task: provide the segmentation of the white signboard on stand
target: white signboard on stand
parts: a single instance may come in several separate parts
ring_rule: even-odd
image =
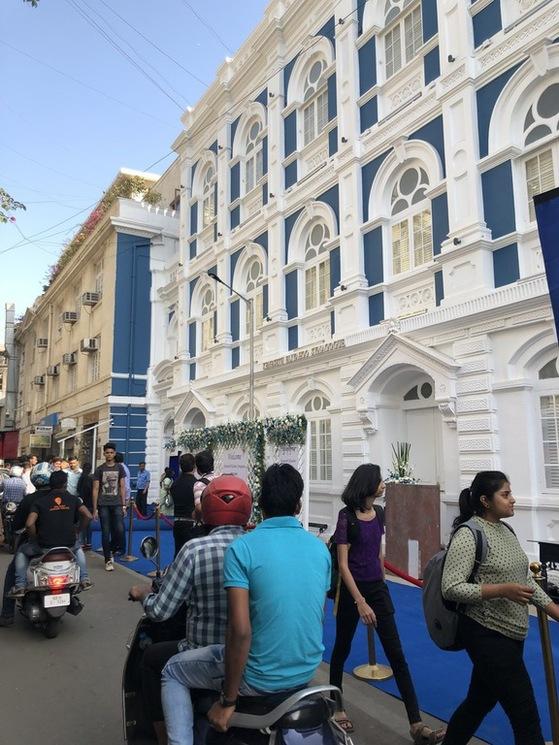
[[[248,482],[248,453],[241,448],[232,448],[228,449],[222,450],[220,454],[221,468],[221,474],[232,474]]]

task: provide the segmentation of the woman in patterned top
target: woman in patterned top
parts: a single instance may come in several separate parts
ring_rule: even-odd
[[[488,471],[477,474],[470,488],[462,490],[459,500],[460,514],[454,522],[454,529],[473,517],[487,536],[488,555],[481,564],[473,582],[469,581],[474,570],[476,542],[471,530],[457,530],[450,543],[442,578],[442,593],[446,599],[466,606],[459,622],[460,637],[473,664],[472,678],[466,698],[450,718],[444,745],[462,745],[468,743],[487,714],[500,702],[511,723],[516,745],[544,745],[537,705],[530,679],[523,660],[523,647],[529,624],[528,603],[532,603],[543,609],[552,618],[559,621],[559,608],[535,582],[529,571],[529,561],[513,531],[501,519],[513,517],[515,502],[508,479],[503,472]]]
[[[374,625],[394,674],[395,679],[407,712],[412,740],[418,745],[430,745],[442,742],[444,729],[433,730],[422,721],[416,694],[400,640],[394,616],[394,608],[384,576],[384,565],[382,551],[382,536],[384,532],[381,516],[374,508],[375,499],[382,497],[385,487],[379,466],[372,464],[362,464],[353,473],[342,495],[346,508],[340,511],[334,537],[337,547],[338,563],[342,580],[336,617],[336,637],[330,665],[330,683],[341,689],[344,664],[350,652],[352,641],[360,619],[366,625]],[[347,734],[353,732],[354,728],[345,711],[336,713],[336,721]],[[357,521],[349,519],[348,510],[355,515]]]

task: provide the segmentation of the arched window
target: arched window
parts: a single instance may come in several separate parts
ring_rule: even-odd
[[[538,372],[539,386],[539,402],[542,439],[542,451],[544,478],[544,484],[547,489],[559,490],[559,375],[557,367],[558,360],[555,358],[543,365]]]
[[[239,418],[243,421],[249,421],[250,404],[245,403],[241,408],[239,412]],[[254,419],[260,419],[260,413],[257,407],[255,405],[254,412]]]
[[[202,181],[202,228],[206,227],[212,223],[216,215],[215,200],[215,190],[216,174],[214,166],[210,164],[205,171]]]
[[[431,261],[433,256],[432,226],[431,219],[431,206],[426,194],[429,184],[427,173],[420,165],[408,165],[399,177],[393,187],[391,195],[392,239],[392,254],[393,274],[396,275]]]
[[[328,123],[328,99],[327,80],[324,74],[327,66],[324,59],[320,58],[315,60],[309,65],[303,88],[303,106],[302,110],[303,144],[307,145],[322,133]]]
[[[386,0],[384,11],[385,28],[384,37],[385,65],[385,75],[387,80],[405,65],[412,61],[423,43],[423,36],[421,4],[415,0]],[[409,13],[403,13],[409,9]]]
[[[330,240],[330,233],[328,228],[321,220],[311,225],[309,230],[305,245],[305,309],[310,310],[325,305],[330,295],[330,256],[325,244]]]
[[[528,108],[523,125],[523,140],[525,148],[546,138],[548,144],[526,158],[525,163],[526,188],[527,192],[529,221],[533,222],[536,218],[533,197],[555,187],[559,182],[559,157],[557,141],[549,142],[551,136],[557,137],[559,126],[559,81],[546,87]]]
[[[253,121],[248,130],[245,147],[246,160],[245,161],[245,193],[247,193],[255,187],[263,176],[264,170],[263,137],[263,129],[261,121],[257,119]]]
[[[215,316],[216,308],[214,294],[211,288],[208,287],[202,296],[201,305],[201,352],[205,352],[214,344],[215,334]]]
[[[310,443],[310,481],[332,481],[332,450],[331,421],[328,411],[331,403],[322,395],[317,393],[310,398],[304,408],[309,425]]]
[[[253,305],[255,330],[259,330],[263,324],[263,281],[264,277],[262,264],[258,258],[254,258],[249,264],[246,271],[246,296],[252,299]],[[242,304],[245,308],[245,331],[247,338],[250,334],[250,316],[246,304]]]

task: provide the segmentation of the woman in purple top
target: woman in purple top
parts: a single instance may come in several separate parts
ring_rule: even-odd
[[[384,567],[382,551],[382,536],[384,532],[382,521],[382,512],[374,509],[374,501],[383,494],[385,487],[378,464],[363,464],[355,470],[342,495],[346,507],[340,511],[334,537],[336,543],[341,582],[336,619],[336,637],[330,665],[330,683],[342,689],[343,670],[359,620],[368,625],[374,625],[394,674],[395,680],[405,706],[410,726],[410,734],[414,743],[425,745],[442,742],[445,730],[433,730],[422,722],[416,694],[401,644],[394,616],[394,608],[384,576]],[[353,732],[353,725],[344,711],[335,714],[339,725],[348,733]]]

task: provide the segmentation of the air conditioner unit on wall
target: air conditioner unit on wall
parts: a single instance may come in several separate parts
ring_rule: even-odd
[[[60,368],[59,364],[55,364],[47,367],[47,375],[53,377],[59,376]]]
[[[82,305],[89,306],[94,306],[99,302],[100,298],[100,294],[97,292],[86,292],[82,294],[81,299]]]
[[[43,375],[39,375],[34,377],[34,385],[41,386],[45,385],[45,376]]]
[[[48,348],[48,339],[46,338],[37,338],[36,341],[36,348],[40,349],[44,349]]]
[[[80,347],[81,352],[90,352],[97,351],[99,347],[98,339],[94,338],[85,338],[81,340]]]
[[[78,313],[74,311],[66,311],[61,314],[61,319],[62,323],[72,324],[78,321]]]
[[[67,353],[63,354],[62,360],[63,364],[69,365],[73,365],[77,363],[76,355],[77,354],[73,352],[71,353]]]

